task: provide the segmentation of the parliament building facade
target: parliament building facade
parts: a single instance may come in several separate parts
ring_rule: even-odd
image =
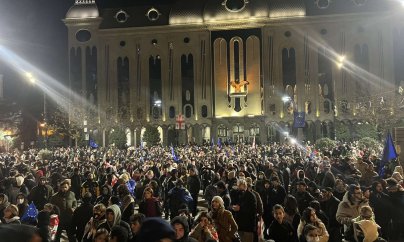
[[[236,142],[255,140],[262,143],[281,141],[287,135],[299,136],[303,140],[313,141],[322,137],[335,138],[335,127],[337,123],[349,126],[357,119],[355,107],[369,96],[399,87],[404,79],[404,9],[399,1],[389,0],[171,0],[164,4],[151,1],[128,1],[134,4],[124,4],[114,0],[102,5],[93,0],[77,0],[63,19],[68,29],[68,36],[70,72],[70,89],[96,108],[92,115],[97,118],[105,146],[108,128],[101,128],[103,123],[113,120],[125,128],[129,145],[139,145],[144,128],[149,124],[159,128],[163,144],[218,140]],[[305,125],[301,128],[294,128],[294,112],[304,113]]]

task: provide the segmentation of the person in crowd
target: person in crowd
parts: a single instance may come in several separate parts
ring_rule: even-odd
[[[170,218],[172,219],[177,216],[178,216],[180,207],[184,204],[188,205],[186,206],[188,207],[193,201],[193,199],[191,195],[188,190],[184,187],[184,183],[181,179],[177,179],[175,187],[171,189],[168,193],[169,204],[170,214]]]
[[[337,221],[341,224],[344,225],[344,231],[346,231],[348,227],[352,225],[352,219],[357,217],[358,216],[359,216],[360,209],[362,206],[369,205],[368,200],[364,199],[363,194],[361,190],[359,185],[355,184],[351,184],[348,191],[344,196],[342,201],[339,204],[336,216]]]
[[[143,194],[143,198],[139,205],[139,213],[143,214],[147,217],[161,217],[162,213],[162,209],[160,203],[156,197],[154,197],[154,193],[152,188],[148,187],[146,187]]]
[[[257,200],[252,192],[248,191],[248,187],[247,183],[245,179],[241,179],[237,181],[237,186],[238,190],[235,193],[235,199],[232,199],[232,210],[236,221],[238,226],[238,232],[243,242],[253,242],[254,234],[257,228]]]
[[[5,208],[9,206],[10,204],[10,202],[8,200],[8,196],[6,194],[0,193],[0,217],[1,219],[4,215],[4,212]]]
[[[194,167],[192,167],[188,169],[188,172],[189,174],[187,178],[187,187],[192,197],[193,201],[190,206],[190,209],[194,217],[197,213],[198,198],[199,192],[201,189],[201,182],[198,176],[198,173],[196,168]]]
[[[333,194],[337,199],[341,201],[346,193],[347,191],[347,186],[345,182],[341,179],[336,179]]]
[[[16,205],[12,204],[10,204],[10,205],[6,207],[4,211],[4,215],[2,219],[1,220],[2,223],[7,224],[21,224],[19,214],[18,208]]]
[[[37,223],[36,227],[38,228],[38,233],[42,239],[42,242],[50,242],[51,240],[49,227],[50,225],[50,213],[46,211],[40,211],[38,214],[37,219]]]
[[[375,241],[378,239],[379,235],[378,231],[380,227],[375,223],[374,219],[374,215],[371,206],[365,205],[360,208],[360,212],[359,216],[353,219],[351,224],[345,233],[345,240],[350,242],[365,241]]]
[[[19,241],[24,242],[43,242],[43,241],[39,233],[37,228],[33,226],[16,224],[7,224],[5,225],[0,225],[0,237],[2,242],[15,242]]]
[[[134,213],[135,209],[135,201],[128,188],[126,184],[122,184],[118,186],[117,190],[121,205],[122,218],[121,219],[127,223],[129,223],[130,219],[130,216]]]
[[[83,237],[85,229],[85,227],[88,221],[92,218],[93,214],[92,195],[90,192],[86,192],[83,197],[82,200],[82,204],[78,207],[74,211],[71,223],[71,231],[72,235],[76,235],[77,241],[80,241]]]
[[[297,201],[295,197],[291,195],[287,195],[285,199],[284,206],[284,220],[290,223],[295,230],[296,231],[300,222],[300,218],[301,218],[298,207]]]
[[[109,242],[127,242],[128,240],[128,231],[124,227],[117,225],[116,225],[112,227],[109,236]]]
[[[215,225],[218,235],[219,241],[222,242],[232,242],[235,236],[235,234],[238,230],[238,226],[236,222],[233,217],[232,213],[230,211],[225,209],[223,199],[219,196],[214,196],[212,200],[211,205],[212,210],[209,212],[210,218],[211,216],[213,220],[213,224]]]
[[[34,202],[34,203],[38,210],[42,210],[44,206],[49,200],[52,196],[54,192],[52,187],[49,185],[47,183],[46,177],[42,176],[39,179],[38,183],[30,192],[28,196],[28,201],[30,202]]]
[[[104,223],[106,221],[105,217],[106,211],[106,207],[102,204],[97,204],[93,207],[92,216],[86,224],[84,228],[83,236],[81,241],[86,242],[91,242],[95,237],[98,228],[100,224]]]
[[[109,240],[109,232],[105,229],[100,229],[96,231],[94,235],[94,239],[90,242],[108,242]]]
[[[26,211],[28,207],[28,200],[27,200],[25,195],[22,193],[21,193],[17,195],[17,201],[16,205],[17,205],[19,212],[18,216],[21,218],[24,214]]]
[[[321,208],[324,212],[328,219],[328,224],[326,224],[326,226],[330,236],[329,239],[330,242],[340,242],[342,239],[341,229],[341,225],[336,219],[336,215],[340,201],[334,196],[333,195],[333,189],[329,187],[325,187],[327,188],[322,189],[322,198],[320,202]]]
[[[80,194],[82,199],[87,192],[91,193],[92,197],[91,203],[94,203],[96,199],[100,194],[100,188],[98,183],[95,179],[95,175],[91,172],[88,172],[86,176],[87,179],[86,180],[81,186],[81,192]]]
[[[130,225],[133,236],[132,240],[129,241],[131,242],[136,242],[141,228],[144,221],[146,217],[144,214],[140,213],[136,213],[136,214],[131,215],[130,220]]]
[[[9,177],[3,181],[4,188],[4,194],[7,195],[8,199],[8,201],[12,204],[16,204],[17,195],[20,193],[20,189],[17,186],[17,182],[15,177]],[[21,178],[21,176],[18,177]],[[18,181],[21,182],[21,180]]]
[[[317,227],[318,230],[319,242],[328,242],[329,238],[329,235],[327,230],[323,222],[317,217],[315,209],[309,207],[304,210],[302,214],[300,223],[297,230],[297,235],[300,241],[304,235],[303,231],[305,226],[308,224],[310,224],[316,227]]]
[[[151,218],[146,218],[143,222],[143,224],[140,229],[137,242],[147,241],[150,242],[170,242],[174,241],[176,237],[176,233],[171,225],[166,221],[161,218],[153,217]]]
[[[313,200],[315,201],[310,202],[309,207],[313,208],[315,211],[317,218],[319,218],[323,223],[326,227],[328,231],[329,220],[328,216],[325,213],[321,208],[320,202],[317,200]]]
[[[369,204],[373,209],[375,216],[375,222],[381,226],[381,237],[386,238],[384,239],[389,239],[390,235],[389,234],[389,228],[390,222],[392,218],[393,212],[394,210],[392,205],[392,201],[389,195],[384,192],[383,187],[381,183],[375,180],[372,185],[372,190],[369,201]]]
[[[289,222],[288,222],[284,219],[285,217],[285,213],[284,209],[281,205],[277,204],[273,207],[273,213],[274,219],[268,229],[269,239],[271,239],[276,242],[290,241],[291,242],[297,242],[297,238],[296,231]]]
[[[120,208],[116,205],[110,205],[106,210],[106,221],[102,223],[98,226],[97,230],[102,228],[107,230],[107,231],[111,232],[112,227],[116,226],[120,226],[125,228],[128,232],[128,238],[130,241],[133,237],[129,224],[122,220],[121,219],[121,212]]]
[[[204,242],[209,239],[212,239],[216,241],[218,240],[218,232],[217,234],[215,227],[214,229],[213,221],[208,212],[204,211],[201,211],[196,218],[196,225],[191,231],[189,236],[194,238],[199,242]]]
[[[224,205],[225,209],[230,210],[231,199],[230,197],[229,190],[227,189],[226,185],[223,181],[219,181],[216,183],[217,191],[217,195],[221,197],[224,202]],[[210,201],[212,200],[207,200]],[[212,198],[213,200],[213,197]]]
[[[311,224],[308,224],[304,226],[302,237],[300,238],[299,242],[316,242],[320,241],[319,232],[318,228],[315,226]]]
[[[105,184],[103,185],[102,185],[100,193],[101,193],[100,196],[98,196],[95,202],[95,204],[101,203],[105,205],[106,206],[108,206],[108,202],[112,194],[112,187],[110,185],[106,184]]]
[[[333,173],[331,171],[331,166],[330,161],[328,157],[324,157],[323,159],[324,159],[320,166],[320,171],[317,175],[315,180],[317,185],[321,188],[330,187],[334,187],[335,185],[335,177]]]
[[[71,224],[73,213],[77,206],[77,201],[74,193],[70,189],[70,184],[69,180],[65,180],[60,183],[59,187],[59,191],[51,197],[49,202],[58,207],[60,211],[60,215],[59,217],[60,221],[57,232],[56,237],[56,242],[60,242],[60,236],[63,230],[66,230],[67,234],[68,234],[69,240],[74,240],[74,236],[72,236],[71,229]]]
[[[176,169],[172,169],[170,173],[167,173],[167,177],[164,179],[163,186],[163,197],[164,205],[163,203],[164,208],[165,218],[167,220],[170,215],[170,203],[169,199],[170,195],[169,193],[176,185],[177,180],[179,179],[178,176],[178,170]]]
[[[298,181],[296,184],[296,191],[294,195],[297,201],[298,205],[298,209],[299,211],[303,211],[308,207],[310,202],[314,200],[314,198],[307,190],[307,184],[303,181]]]
[[[394,178],[390,178],[386,180],[387,184],[387,188],[388,194],[390,197],[393,209],[392,214],[392,230],[390,238],[392,240],[396,239],[400,240],[404,239],[404,189],[398,183]]]
[[[175,242],[197,242],[197,240],[191,237],[189,237],[189,231],[190,233],[189,226],[187,219],[183,216],[176,216],[178,217],[174,217],[171,221],[171,224],[175,232]]]
[[[79,200],[81,195],[82,177],[80,173],[80,169],[77,167],[75,167],[74,170],[73,174],[70,178],[71,182],[71,190],[75,195],[76,199]]]

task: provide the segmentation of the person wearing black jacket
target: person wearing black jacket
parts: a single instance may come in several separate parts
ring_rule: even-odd
[[[42,210],[45,204],[47,203],[54,192],[52,187],[50,185],[46,184],[46,178],[42,176],[39,179],[38,185],[33,188],[28,196],[28,201],[30,202],[34,202],[34,203],[38,210]]]
[[[197,205],[199,192],[201,188],[201,182],[197,174],[197,172],[196,168],[191,168],[187,171],[189,171],[189,175],[187,179],[187,187],[193,199],[193,201],[190,207],[193,216],[196,216],[197,212]]]
[[[338,242],[342,241],[341,225],[336,219],[336,215],[340,201],[340,200],[333,195],[333,189],[329,187],[322,189],[322,199],[320,203],[321,208],[322,210],[328,218],[328,225],[326,224],[327,229],[329,233],[329,242]]]
[[[273,215],[275,219],[275,221],[274,219],[268,229],[269,239],[275,240],[273,241],[278,242],[284,242],[286,241],[291,242],[295,242],[297,241],[297,237],[295,229],[293,228],[291,224],[284,220],[285,214],[285,212],[282,206],[278,204],[276,204],[273,208]]]
[[[257,200],[252,192],[248,191],[247,187],[247,183],[245,179],[241,179],[237,181],[238,189],[235,193],[235,198],[232,202],[232,209],[234,216],[236,222],[238,226],[238,231],[243,242],[253,242],[254,234],[257,228]]]
[[[377,181],[372,184],[372,192],[370,196],[369,203],[373,209],[375,216],[375,221],[381,228],[381,237],[386,238],[384,239],[389,239],[389,232],[388,234],[390,221],[392,218],[392,213],[393,209],[390,196],[383,192],[383,185]]]
[[[76,237],[79,242],[83,238],[85,227],[87,223],[91,218],[93,214],[93,206],[91,203],[92,194],[88,192],[86,194],[85,192],[83,199],[83,203],[74,211],[71,224],[71,230],[73,235],[74,233]]]

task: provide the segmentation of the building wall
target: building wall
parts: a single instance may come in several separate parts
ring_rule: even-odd
[[[201,143],[204,135],[201,131],[210,126],[210,134],[216,140],[220,136],[218,128],[227,130],[222,138],[237,139],[235,126],[242,126],[243,140],[251,140],[255,134],[260,142],[279,141],[285,131],[297,136],[304,134],[299,138],[310,140],[325,136],[333,136],[332,131],[335,120],[353,120],[356,113],[354,105],[361,97],[383,91],[387,84],[395,85],[393,37],[394,30],[401,28],[400,16],[388,18],[378,13],[360,13],[252,21],[230,21],[226,23],[218,23],[121,28],[99,29],[101,18],[89,20],[66,21],[69,31],[69,50],[80,48],[84,49],[88,46],[97,48],[97,81],[98,101],[97,106],[100,123],[113,119],[120,124],[133,130],[135,135],[147,124],[162,127],[165,134],[164,144],[170,143],[170,130],[174,129],[176,120],[170,113],[170,107],[175,107],[175,116],[185,113],[184,95],[181,79],[181,57],[192,55],[194,75],[193,103],[191,116],[185,119],[187,129],[174,135],[178,142],[193,141]],[[119,115],[118,98],[117,63],[118,58],[129,58],[130,115],[123,121]],[[150,92],[149,61],[151,56],[161,59],[161,72],[162,94],[161,114],[156,120],[150,111],[153,107],[152,96]],[[292,128],[293,114],[288,111],[281,98],[288,93],[295,103],[294,107],[297,111],[306,112],[306,126],[301,133]],[[294,85],[286,87],[283,66],[283,52],[286,50],[295,52],[296,79]],[[84,42],[78,42],[74,34],[81,29],[88,29],[91,33],[91,40]],[[366,52],[368,62],[363,65],[356,63],[357,45],[361,53]],[[319,74],[319,65],[323,65],[324,57],[329,60],[325,82]],[[82,89],[86,91],[85,61],[82,60]],[[347,102],[353,106],[343,112],[342,107]],[[340,56],[345,56],[344,66],[340,66],[339,60]],[[205,105],[207,109],[203,117],[201,108]],[[240,43],[237,52],[234,46],[236,42]],[[82,59],[85,59],[85,51],[82,51]],[[242,81],[248,82],[241,86]],[[328,102],[328,108],[323,104]],[[271,134],[271,130],[278,131]]]

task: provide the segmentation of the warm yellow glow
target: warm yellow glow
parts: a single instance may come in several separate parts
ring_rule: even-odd
[[[45,127],[46,125],[45,121],[44,123],[40,123],[40,127]]]
[[[248,117],[252,118],[256,116],[253,115],[248,115]]]
[[[221,119],[223,117],[221,116],[216,116],[217,119]]]
[[[280,118],[283,119],[284,118],[284,114],[283,110],[280,114]]]
[[[318,109],[316,112],[316,117],[320,117],[320,111]]]

